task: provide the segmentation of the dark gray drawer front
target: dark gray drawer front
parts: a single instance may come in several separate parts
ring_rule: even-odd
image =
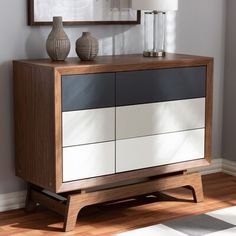
[[[105,73],[103,74],[89,74],[85,75],[65,76],[62,77],[62,108],[63,112],[69,111],[90,109],[111,107],[115,106],[115,73]]]
[[[205,65],[200,67],[179,68],[163,69],[142,71],[130,72],[125,72],[117,73],[116,82],[116,105],[119,106],[131,105],[158,102],[186,99],[205,97],[206,71]]]

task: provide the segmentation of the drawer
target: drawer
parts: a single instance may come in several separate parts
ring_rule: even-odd
[[[158,166],[176,163],[204,158],[204,129],[198,129],[200,130],[195,130],[180,132],[158,135],[117,141],[116,146],[116,172],[122,172],[145,168]]]
[[[110,141],[115,141],[115,107],[112,108],[104,108],[98,109],[84,110],[68,112],[63,112],[63,123],[62,127],[63,133],[63,146],[69,146],[86,144],[99,142]]]
[[[63,182],[67,182],[82,179],[100,176],[111,174],[115,174],[115,142],[108,142],[106,143],[101,143],[97,144],[85,145],[74,147],[63,148]]]
[[[62,76],[62,109],[64,112],[67,111],[90,109],[113,107],[115,106],[115,73],[105,73],[103,74],[92,74],[69,76]]]
[[[196,98],[205,97],[206,68],[204,65],[199,67],[174,68],[168,69],[163,69],[142,71],[130,72],[123,72],[117,73],[116,80],[116,100],[117,106],[133,105],[138,104],[150,103],[167,101]]]
[[[196,99],[191,99],[174,101],[155,103],[118,107],[116,111],[116,139],[122,139],[144,136],[172,132],[181,131],[193,129],[204,128],[205,126],[205,98],[198,98]]]

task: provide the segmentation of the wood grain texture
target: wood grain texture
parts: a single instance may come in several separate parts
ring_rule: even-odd
[[[188,169],[193,168],[208,166],[209,162],[204,159],[200,159],[200,160],[189,161],[180,163],[162,166],[157,167],[147,168],[139,170],[130,171],[122,173],[117,173],[117,174],[88,179],[75,181],[62,184],[60,189],[56,192],[61,193],[70,191],[74,191],[80,189],[85,189],[94,187],[98,186],[102,186],[115,183],[121,183],[132,180],[136,179],[140,179],[148,177],[156,176],[157,174],[160,175],[181,171]]]
[[[135,179],[163,174],[184,170],[190,168],[204,166],[208,165],[211,157],[212,117],[212,94],[213,58],[176,54],[168,54],[163,58],[145,58],[141,55],[102,56],[97,58],[94,62],[82,62],[77,58],[70,58],[65,62],[52,62],[48,59],[34,60],[22,60],[14,63],[15,111],[16,141],[16,157],[17,175],[22,177],[27,181],[57,193],[77,190]],[[67,75],[84,74],[89,73],[112,72],[155,69],[162,68],[188,67],[190,66],[207,66],[207,92],[206,105],[207,109],[206,116],[206,139],[205,152],[206,160],[199,160],[186,162],[170,165],[150,168],[102,177],[70,182],[62,184],[62,124],[61,91],[61,75]]]
[[[207,75],[206,94],[206,116],[205,120],[206,124],[205,129],[205,159],[209,162],[211,162],[212,152],[212,132],[213,106],[213,60],[211,61],[209,61],[207,65]]]
[[[83,207],[94,204],[108,202],[116,200],[120,200],[132,197],[165,190],[170,189],[177,188],[183,186],[188,186],[192,189],[193,193],[194,201],[199,202],[203,201],[203,197],[202,182],[200,174],[195,173],[195,174],[182,175],[170,177],[161,178],[156,180],[152,180],[147,182],[111,189],[82,194],[69,195],[69,201],[67,213],[65,222],[63,227],[65,232],[74,230],[76,224],[77,216],[79,212]]]
[[[229,207],[236,205],[236,190],[235,186],[236,178],[220,173],[205,176],[203,176],[203,183],[205,198],[203,203],[195,204],[192,200],[192,193],[188,189],[180,188],[173,190],[164,191],[163,193],[156,193],[149,197],[135,198],[125,201],[109,204],[101,204],[83,209],[79,215],[75,230],[73,232],[65,233],[60,232],[63,226],[63,218],[49,211],[42,210],[38,209],[36,212],[28,214],[22,209],[3,213],[0,213],[0,235],[3,236],[34,236],[43,235],[58,236],[62,235],[97,236],[109,236],[139,228],[153,225],[176,219],[182,217],[187,217]]]
[[[63,201],[57,200],[41,192],[39,192],[35,190],[31,190],[31,201],[37,203],[37,204],[40,203],[42,205],[47,206],[47,208],[63,216],[65,212],[66,206]]]
[[[62,145],[62,107],[61,80],[61,75],[55,68],[54,70],[54,78],[53,76],[54,82],[54,104],[55,102],[54,111],[54,122],[55,131],[54,135],[55,143],[55,154],[56,154],[54,158],[55,178],[55,192],[57,192],[61,187],[61,185],[63,181],[63,166]]]
[[[55,107],[54,100],[54,74],[52,68],[43,69],[39,67],[34,67],[18,62],[14,62],[14,109],[15,131],[15,144],[16,166],[16,174],[24,179],[37,185],[53,191],[55,190],[55,155],[56,157],[55,148],[55,116],[54,111]]]
[[[39,203],[56,212],[62,215],[64,210],[65,219],[64,226],[64,231],[70,231],[74,230],[76,224],[77,216],[81,209],[86,206],[117,200],[127,199],[132,197],[137,196],[148,194],[155,192],[176,188],[184,186],[191,188],[195,202],[199,202],[203,201],[203,194],[201,176],[199,173],[185,174],[180,174],[176,173],[178,174],[172,176],[158,177],[138,183],[109,189],[90,191],[86,192],[72,193],[68,193],[66,207],[64,203],[65,202],[61,202],[54,198],[47,196],[42,191],[30,190],[32,193],[27,195],[31,197],[30,201],[32,202]]]
[[[149,58],[144,57],[140,54],[111,56],[98,56],[95,61],[89,62],[82,61],[78,58],[69,58],[64,62],[53,62],[49,59],[29,60],[21,60],[22,63],[30,64],[33,66],[38,66],[54,68],[62,75],[67,75],[86,74],[91,73],[114,72],[130,71],[139,70],[143,70],[163,68],[183,67],[196,66],[203,66],[207,64],[212,61],[212,58],[208,57],[194,56],[190,55],[176,54],[169,53],[165,56],[167,57]]]

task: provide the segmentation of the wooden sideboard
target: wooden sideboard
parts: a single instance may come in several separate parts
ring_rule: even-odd
[[[52,62],[46,59],[14,61],[14,86],[16,175],[21,177],[29,183],[26,208],[31,209],[38,203],[46,205],[51,209],[65,216],[64,231],[73,230],[80,209],[88,205],[123,199],[131,197],[182,186],[188,186],[192,189],[195,201],[203,201],[201,177],[199,173],[189,174],[185,172],[190,168],[209,165],[211,157],[213,69],[213,59],[208,57],[173,54],[168,54],[163,58],[145,58],[139,55],[103,56],[98,58],[93,62],[82,62],[75,58],[71,58],[64,62]]]

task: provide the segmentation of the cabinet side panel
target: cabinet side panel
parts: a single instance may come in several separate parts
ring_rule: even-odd
[[[16,175],[27,181],[49,190],[55,190],[55,136],[54,93],[54,74],[52,69],[30,66],[26,64],[18,62],[14,62],[14,95],[15,129],[15,146],[16,168]]]
[[[212,158],[212,131],[213,113],[213,71],[214,67],[213,63],[214,61],[213,60],[209,62],[207,66],[207,74],[206,93],[206,120],[205,139],[205,159],[209,162],[211,162]]]

